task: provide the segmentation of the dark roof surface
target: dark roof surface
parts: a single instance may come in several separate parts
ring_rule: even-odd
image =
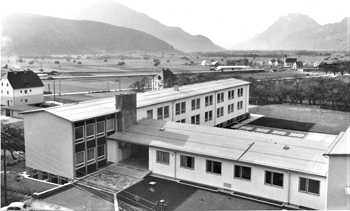
[[[176,81],[178,79],[176,75],[174,75],[172,71],[169,69],[164,69],[162,70],[163,80],[170,81]]]
[[[43,87],[44,85],[38,75],[32,71],[11,71],[7,73],[7,78],[9,81],[13,89],[31,88],[38,87]]]
[[[286,61],[286,63],[296,62],[298,60],[295,58],[287,58]]]

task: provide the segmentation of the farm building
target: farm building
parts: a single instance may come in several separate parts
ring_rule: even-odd
[[[35,105],[40,104],[44,102],[43,94],[43,90],[44,86],[41,80],[38,75],[31,71],[23,70],[25,71],[10,71],[5,74],[1,79],[1,104],[6,106],[29,105]]]

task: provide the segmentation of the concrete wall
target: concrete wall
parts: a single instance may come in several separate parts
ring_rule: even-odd
[[[180,120],[185,119],[187,124],[191,124],[191,117],[195,115],[200,114],[200,125],[213,126],[224,122],[249,112],[249,85],[245,85],[243,86],[235,87],[228,89],[206,93],[202,95],[194,96],[189,97],[170,102],[167,102],[160,104],[143,107],[137,109],[137,119],[147,118],[147,110],[153,110],[153,119],[157,119],[157,108],[169,105],[169,118],[165,120],[167,120],[175,122]],[[186,102],[186,113],[182,114],[176,115],[176,103]],[[200,98],[200,109],[192,110],[191,105],[191,100]],[[205,97],[213,94],[213,105],[205,107]],[[211,109],[213,112],[213,118],[211,121],[205,122],[205,112],[210,111]],[[217,93],[222,93],[220,92],[224,92],[224,102],[217,103]],[[224,108],[224,115],[218,118],[217,117],[217,108],[222,107]],[[230,90],[234,90],[234,99],[228,100],[228,91],[232,91]],[[234,104],[234,113],[228,113],[228,105]],[[237,111],[237,104],[239,101],[243,101],[243,108]],[[243,87],[243,96],[238,98],[238,89]],[[181,90],[181,86],[179,89]]]
[[[72,179],[74,178],[74,173],[73,132],[73,128],[72,123],[47,112],[37,112],[33,113],[24,114],[25,148],[26,146],[26,166],[31,168],[40,170]]]
[[[332,210],[350,210],[350,195],[345,194],[345,186],[350,186],[350,155],[333,155],[329,157],[329,161],[328,182],[327,209]]]
[[[181,180],[185,180],[225,189],[229,189],[234,191],[248,194],[282,202],[318,209],[325,209],[326,189],[326,178],[313,175],[308,175],[296,172],[289,172],[286,170],[271,168],[267,166],[260,166],[233,161],[226,160],[178,152],[150,147],[149,152],[149,169],[154,173],[170,177]],[[299,192],[299,177],[314,179],[320,181],[320,195],[315,195]],[[265,184],[265,171],[270,171],[284,174],[283,187],[272,186]],[[251,168],[251,181],[234,178],[234,165],[246,166]],[[206,160],[210,160],[217,161],[222,163],[222,171],[221,175],[209,173],[206,172]],[[180,167],[180,155],[186,155],[195,157],[195,163],[194,170]],[[156,150],[170,152],[170,161],[169,165],[157,163],[156,160]]]

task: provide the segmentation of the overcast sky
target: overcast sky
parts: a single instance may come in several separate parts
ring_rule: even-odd
[[[247,39],[265,30],[275,21],[280,17],[292,13],[300,13],[308,15],[320,24],[339,22],[344,18],[350,16],[350,0],[252,0],[149,0],[115,0],[120,3],[139,12],[144,13],[168,26],[176,26],[180,27],[185,31],[194,35],[200,34],[208,37],[215,43],[227,48],[233,44]],[[58,17],[66,17],[94,1],[99,1],[97,0],[7,0],[1,0],[1,14],[12,11],[18,11]]]

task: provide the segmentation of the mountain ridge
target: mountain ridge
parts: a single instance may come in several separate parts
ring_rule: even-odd
[[[109,24],[83,20],[74,20],[24,13],[12,13],[1,19],[2,31],[2,51],[11,51],[24,54],[50,54],[73,53],[113,53],[131,51],[154,52],[178,52],[175,48],[164,41],[146,33],[132,29],[114,26]],[[4,40],[8,41],[5,44]]]

